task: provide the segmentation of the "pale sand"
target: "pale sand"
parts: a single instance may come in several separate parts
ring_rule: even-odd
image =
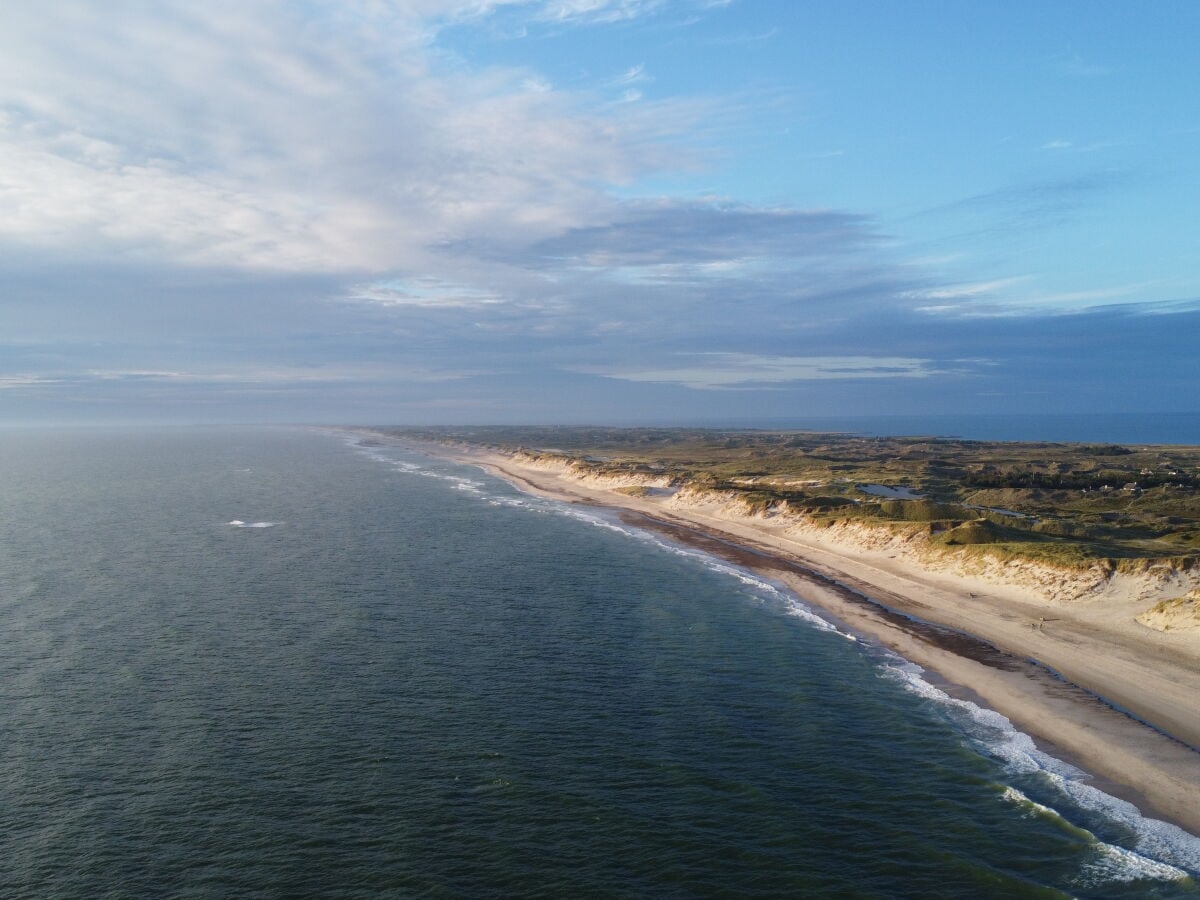
[[[949,682],[951,694],[957,685],[1002,714],[1055,755],[1066,758],[1100,779],[1098,786],[1137,805],[1146,814],[1171,821],[1200,836],[1200,742],[1200,662],[1190,645],[1167,640],[1096,604],[1053,606],[1019,599],[1011,588],[995,591],[982,579],[970,581],[934,574],[879,554],[857,557],[783,534],[767,520],[733,520],[692,509],[667,509],[665,497],[633,497],[484,450],[423,446],[424,451],[480,466],[524,490],[555,499],[620,509],[651,518],[633,524],[672,529],[676,538],[705,546],[706,536],[729,542],[714,549],[791,587],[802,599],[824,608],[851,629],[872,638]],[[921,626],[905,619],[908,615],[982,640],[975,641]],[[856,589],[884,606],[863,600],[839,585]],[[1030,625],[1044,615],[1046,623],[1038,629]],[[1122,707],[1142,722],[1111,707]]]

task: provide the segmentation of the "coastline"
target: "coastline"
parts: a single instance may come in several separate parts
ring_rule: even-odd
[[[667,509],[663,498],[633,496],[521,463],[500,451],[420,443],[412,449],[482,468],[523,491],[560,501],[609,508],[635,527],[662,532],[675,541],[697,547],[781,583],[852,631],[889,649],[933,674],[940,688],[952,696],[966,696],[1004,715],[1045,751],[1086,771],[1104,792],[1135,804],[1143,814],[1175,824],[1200,836],[1200,667],[1176,653],[1146,654],[1087,622],[1053,619],[1053,626],[1031,627],[1039,608],[1007,598],[972,594],[965,622],[962,596],[936,579],[922,580],[916,572],[891,571],[739,521],[732,521],[690,510]]]

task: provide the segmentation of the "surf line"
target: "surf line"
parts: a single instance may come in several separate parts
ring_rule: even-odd
[[[815,585],[833,591],[846,601],[869,608],[881,619],[902,629],[916,639],[992,668],[1008,671],[1024,671],[1051,678],[1057,684],[1078,693],[1079,698],[1103,705],[1193,752],[1200,754],[1200,748],[1177,737],[1100,694],[1069,680],[1051,666],[1031,656],[1017,656],[974,634],[923,619],[916,614],[898,609],[845,579],[754,546],[748,539],[721,536],[715,529],[711,531],[632,510],[619,510],[619,517],[627,524],[664,534],[688,546],[694,547],[751,570],[763,570],[789,573]],[[859,635],[865,639],[879,643],[869,635]],[[849,623],[839,622],[846,627],[853,628]]]
[[[1135,715],[1100,694],[1071,681],[1051,667],[1031,657],[1011,653],[974,634],[927,621],[882,599],[888,592],[832,568],[796,562],[772,548],[756,547],[752,538],[730,535],[713,526],[701,526],[595,499],[563,487],[547,488],[493,460],[483,461],[469,449],[409,444],[408,450],[478,467],[524,491],[569,504],[616,511],[626,524],[657,532],[681,544],[703,550],[770,578],[785,575],[800,584],[808,583],[826,595],[826,599],[810,597],[787,585],[801,600],[863,639],[864,646],[878,646],[916,664],[946,684],[973,696],[976,704],[1010,718],[1047,756],[1065,762],[1104,785],[1103,791],[1193,835],[1197,834],[1195,816],[1173,814],[1179,799],[1147,780],[1126,780],[1127,770],[1091,750],[1095,735],[1087,721],[1093,716],[1114,716],[1105,730],[1125,751],[1131,747],[1130,732],[1117,736],[1122,727],[1151,734],[1175,751],[1176,759],[1161,772],[1190,768],[1200,753],[1197,748]],[[998,682],[976,684],[953,660],[991,668]],[[1039,710],[1057,718],[1054,706],[1060,703],[1080,713],[1062,721],[1063,731],[1038,722]],[[863,622],[846,621],[847,614],[862,617]],[[888,637],[901,631],[902,640]],[[830,602],[844,606],[841,612]]]

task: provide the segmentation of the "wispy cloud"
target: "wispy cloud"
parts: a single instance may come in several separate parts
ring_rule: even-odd
[[[1081,78],[1094,78],[1106,76],[1112,72],[1110,67],[1088,60],[1075,51],[1070,51],[1054,58],[1051,63],[1059,73],[1070,77]]]
[[[1136,173],[1121,168],[1098,168],[1078,175],[1009,185],[922,210],[913,218],[938,217],[951,222],[962,222],[965,228],[957,237],[993,235],[1053,226],[1069,220],[1106,195],[1130,184]]]
[[[364,284],[353,287],[345,297],[349,301],[365,303],[387,308],[404,307],[420,307],[446,309],[483,307],[505,302],[501,295],[467,286],[442,282],[434,278],[426,277],[399,281],[395,280]]]
[[[558,22],[572,22],[577,21],[606,23],[626,21],[649,15],[659,11],[666,5],[666,0],[543,0],[540,16],[548,20]]]
[[[762,31],[752,32],[742,32],[718,38],[709,39],[707,43],[711,46],[733,46],[754,44],[770,40],[778,35],[780,31],[776,26]]]
[[[1163,281],[1145,281],[1147,282],[1128,283],[1098,288],[1052,292],[1031,290],[1009,298],[1009,305],[1048,312],[1081,310],[1094,307],[1133,302],[1137,298],[1161,293],[1168,287]],[[1159,304],[1151,303],[1147,305],[1147,311]]]
[[[399,382],[438,383],[487,374],[485,370],[466,367],[450,370],[403,364],[361,364],[326,367],[272,366],[213,367],[195,371],[157,371],[86,369],[79,371],[65,370],[50,374],[0,375],[0,390],[35,389],[48,386],[91,387],[100,390],[111,388],[167,388],[189,389],[199,386],[218,386],[247,388],[266,387],[283,387],[298,388],[302,386]]]
[[[1005,306],[1007,301],[1011,299],[1011,288],[1029,280],[1029,276],[1013,276],[981,282],[961,283],[926,287],[910,292],[906,296],[920,304],[915,307],[918,311],[932,313],[968,312],[973,313]],[[984,305],[980,306],[980,301],[986,301]]]
[[[21,389],[61,383],[61,379],[42,374],[30,373],[23,373],[19,374],[0,375],[0,390]]]
[[[764,209],[743,204],[712,202],[661,201],[629,203],[615,210],[610,223],[575,228],[535,244],[530,251],[531,256],[558,263],[569,261],[575,265],[605,268],[667,264],[713,262],[769,258],[788,264],[822,257],[852,255],[881,241],[863,216],[828,210]]]
[[[65,0],[51,10],[13,9],[0,38],[0,240],[93,258],[119,256],[144,263],[165,260],[192,265],[299,271],[409,270],[428,265],[428,246],[449,239],[504,234],[538,238],[589,220],[608,202],[602,185],[630,180],[677,159],[680,149],[657,143],[678,118],[660,102],[654,112],[626,113],[627,105],[600,106],[586,96],[564,93],[520,70],[438,71],[424,36],[431,15],[483,14],[506,3],[413,3],[424,18],[376,5],[365,19],[317,3],[318,15],[307,19],[282,6],[202,7],[168,0],[119,17],[82,0]],[[577,0],[539,6],[554,18],[598,20],[646,13],[658,4]]]
[[[1041,145],[1038,149],[1044,151],[1080,153],[1087,153],[1099,151],[1121,146],[1122,142],[1109,140],[1095,141],[1082,144],[1074,141],[1061,138],[1057,138]]]
[[[710,353],[695,355],[686,363],[642,369],[625,368],[583,367],[576,371],[629,381],[675,384],[698,390],[723,390],[806,381],[862,379],[924,378],[939,374],[941,370],[931,360],[900,357],[841,356],[811,357],[770,356],[740,353]]]
[[[103,381],[157,381],[189,378],[187,374],[175,371],[141,370],[99,370],[93,369],[86,372],[86,377]]]
[[[620,86],[628,85],[648,81],[649,77],[645,70],[645,64],[638,64],[627,69],[619,75],[609,81],[609,85]]]

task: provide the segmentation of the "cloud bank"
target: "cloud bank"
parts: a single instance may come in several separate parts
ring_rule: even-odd
[[[1145,284],[1042,291],[1034,274],[953,278],[920,260],[869,211],[751,204],[731,197],[642,191],[647,179],[705,170],[732,98],[653,94],[658,82],[646,62],[621,60],[587,82],[563,89],[532,65],[471,63],[441,39],[449,30],[626,33],[640,23],[670,24],[677,32],[732,5],[714,0],[343,0],[215,6],[171,0],[63,1],[48,5],[7,4],[0,41],[0,394],[17,417],[138,415],[175,417],[375,420],[616,416],[623,407],[694,412],[800,409],[829,413],[867,397],[880,410],[999,397],[1018,409],[1040,375],[1084,397],[1110,328],[1133,338],[1125,356],[1167,384],[1185,378],[1154,346],[1163,331],[1140,327],[1149,308],[1121,305]],[[976,192],[917,214],[994,238],[1052,227],[1130,178],[1123,170],[1101,169]],[[1076,373],[1040,353],[1065,353],[1064,328],[1094,349]],[[1185,294],[1157,308],[1190,321],[1196,304]]]
[[[611,202],[600,186],[626,181],[667,162],[646,113],[605,107],[592,98],[529,88],[529,72],[513,69],[466,70],[439,56],[429,41],[438,22],[485,14],[500,2],[253,4],[234,7],[168,2],[66,3],[9,8],[0,46],[0,240],[34,249],[153,262],[285,271],[379,271],[428,267],[430,247],[444,242],[503,237],[533,240],[588,222]],[[646,4],[595,2],[538,4],[533,12],[559,21],[637,15]]]

